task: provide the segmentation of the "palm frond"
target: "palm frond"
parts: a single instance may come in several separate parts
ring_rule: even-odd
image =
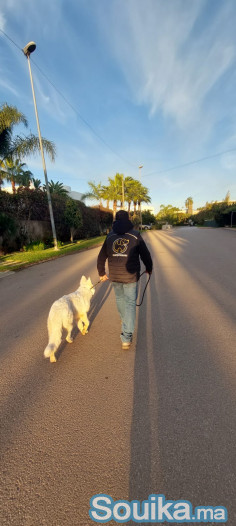
[[[28,136],[17,136],[12,143],[8,155],[9,156],[21,158],[30,155],[36,155],[40,150],[40,145],[38,137],[32,134]],[[42,138],[43,147],[45,152],[49,155],[51,161],[55,161],[56,149],[54,143],[44,138]]]
[[[10,106],[6,103],[5,103],[0,106],[0,133],[1,133],[6,129],[7,129],[11,130],[14,125],[22,123],[27,127],[28,123],[26,118],[23,113],[22,113],[14,106]]]

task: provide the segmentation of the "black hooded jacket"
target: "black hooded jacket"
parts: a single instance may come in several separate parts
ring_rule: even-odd
[[[108,235],[102,247],[98,256],[97,265],[99,276],[103,276],[105,273],[105,265],[106,259],[108,259],[109,275],[110,281],[125,283],[130,283],[138,281],[140,276],[140,257],[144,264],[148,272],[152,272],[152,259],[149,251],[144,241],[139,232],[134,230],[131,222],[127,219],[120,219],[113,222],[113,229]]]

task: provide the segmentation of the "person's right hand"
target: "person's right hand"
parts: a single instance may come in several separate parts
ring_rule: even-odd
[[[108,280],[109,279],[107,275],[106,274],[102,276],[100,276],[100,281],[103,281],[101,282]]]

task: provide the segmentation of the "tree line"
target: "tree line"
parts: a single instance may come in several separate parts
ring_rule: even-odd
[[[17,231],[16,222],[23,220],[49,220],[46,195],[46,189],[39,179],[36,179],[23,161],[24,157],[38,152],[40,147],[38,138],[31,133],[27,135],[18,135],[14,132],[17,125],[22,124],[27,128],[28,124],[26,117],[16,108],[5,103],[0,106],[0,236],[10,238]],[[102,210],[96,212],[82,202],[76,201],[70,198],[62,183],[50,181],[48,185],[52,200],[58,235],[62,237],[66,235],[65,230],[69,228],[71,242],[75,234],[84,236],[95,235],[113,222],[110,212],[110,204],[112,200],[113,220],[118,207],[124,208],[126,202],[128,210],[136,225],[140,222],[141,203],[151,203],[147,188],[138,180],[116,173],[115,177],[109,177],[107,186],[90,181],[88,192],[82,196],[82,200],[93,198],[101,204],[105,201],[107,213],[103,211],[103,217],[101,214]],[[54,162],[56,149],[52,142],[43,137],[43,146],[45,151]],[[12,195],[1,191],[1,186],[5,181],[11,183],[12,189]],[[18,232],[18,243],[21,247],[23,241],[21,240]],[[90,220],[93,216],[92,225]],[[97,224],[100,219],[100,226]]]
[[[193,213],[193,199],[189,197],[185,200],[186,213],[182,211],[178,208],[171,205],[161,205],[159,213],[155,217],[157,227],[161,227],[162,224],[166,222],[174,226],[178,226],[186,224],[193,224],[201,226],[207,225],[216,226],[236,226],[236,202],[232,202],[230,199],[230,194],[228,191],[226,195],[221,202],[213,201],[211,203],[207,202],[204,206],[197,209],[197,213]]]
[[[26,117],[15,107],[5,103],[0,106],[0,243],[4,252],[22,248],[29,239],[24,228],[22,228],[22,221],[34,220],[39,221],[49,221],[49,213],[46,189],[39,179],[34,178],[32,172],[27,169],[26,165],[23,161],[24,157],[38,153],[40,149],[39,138],[32,134],[24,135],[15,133],[16,126],[22,123],[26,129],[28,125]],[[56,229],[60,240],[64,241],[69,239],[73,242],[75,234],[77,239],[99,235],[112,224],[112,214],[86,207],[85,204],[71,199],[62,183],[50,181],[49,186],[53,207]],[[56,149],[52,141],[42,138],[44,151],[50,156],[51,161],[55,160]],[[1,186],[5,181],[10,182],[12,187],[12,194],[1,190]],[[50,246],[51,238],[44,241]]]
[[[97,210],[86,207],[84,203],[76,201],[70,198],[62,183],[50,181],[48,185],[52,199],[57,232],[61,240],[68,238],[73,242],[75,234],[77,238],[97,235],[110,228],[118,207],[127,208],[131,219],[136,227],[140,225],[141,216],[143,223],[161,228],[162,224],[166,222],[178,226],[190,220],[202,226],[206,221],[215,221],[216,225],[232,224],[232,217],[236,217],[236,203],[230,203],[229,191],[222,203],[208,203],[193,215],[193,197],[188,197],[185,202],[187,214],[178,208],[171,205],[161,205],[159,213],[155,216],[149,211],[143,211],[144,205],[151,202],[148,189],[138,180],[116,172],[115,177],[108,177],[108,184],[96,183],[92,181],[88,181],[89,191],[82,196],[82,201],[89,199],[96,200],[100,205]],[[46,192],[46,188],[39,179],[36,179],[23,161],[24,157],[38,152],[40,148],[38,138],[32,134],[24,135],[15,134],[15,127],[22,123],[27,129],[28,123],[26,117],[16,108],[5,103],[0,108],[0,237],[5,241],[13,236],[13,232],[17,233],[17,222],[24,220],[49,220],[48,206]],[[54,162],[56,152],[55,145],[50,141],[44,138],[43,143],[44,150]],[[12,187],[12,195],[1,191],[1,186],[4,181],[10,182]],[[18,246],[22,246],[24,235],[20,236],[18,228]],[[112,201],[112,214],[109,212]],[[103,202],[107,211],[104,211]]]
[[[230,200],[230,195],[229,190],[226,195],[221,202],[213,201],[211,203],[207,202],[204,207],[200,207],[197,214],[193,216],[194,222],[200,226],[209,225],[221,227],[228,226],[236,226],[236,202]]]
[[[148,193],[148,189],[139,181],[129,176],[125,177],[123,174],[117,173],[114,177],[108,177],[108,185],[102,185],[101,183],[95,184],[95,182],[89,181],[88,184],[91,190],[85,194],[83,194],[82,199],[96,199],[102,206],[102,201],[105,201],[107,210],[110,208],[110,203],[112,200],[113,217],[114,219],[118,205],[122,208],[127,204],[129,214],[130,214],[132,205],[134,214],[138,213],[140,214],[142,203],[150,204],[151,199]]]
[[[27,245],[37,240],[31,233],[30,223],[37,221],[44,222],[46,233],[36,241],[43,241],[46,248],[53,247],[53,242],[50,224],[50,218],[46,191],[43,189],[33,189],[20,186],[14,194],[0,190],[0,249],[5,253],[13,251],[21,250]],[[83,202],[73,200],[65,194],[54,191],[51,195],[56,230],[58,241],[65,242],[94,237],[106,233],[111,226],[112,222],[112,213],[107,212],[95,208],[87,207]]]

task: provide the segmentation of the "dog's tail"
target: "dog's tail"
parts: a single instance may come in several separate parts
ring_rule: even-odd
[[[48,327],[49,341],[44,351],[44,357],[47,358],[53,353],[57,350],[61,342],[62,330],[62,326],[59,325],[61,324],[56,324],[55,315],[54,316],[54,311],[53,311],[49,313],[48,323]]]

